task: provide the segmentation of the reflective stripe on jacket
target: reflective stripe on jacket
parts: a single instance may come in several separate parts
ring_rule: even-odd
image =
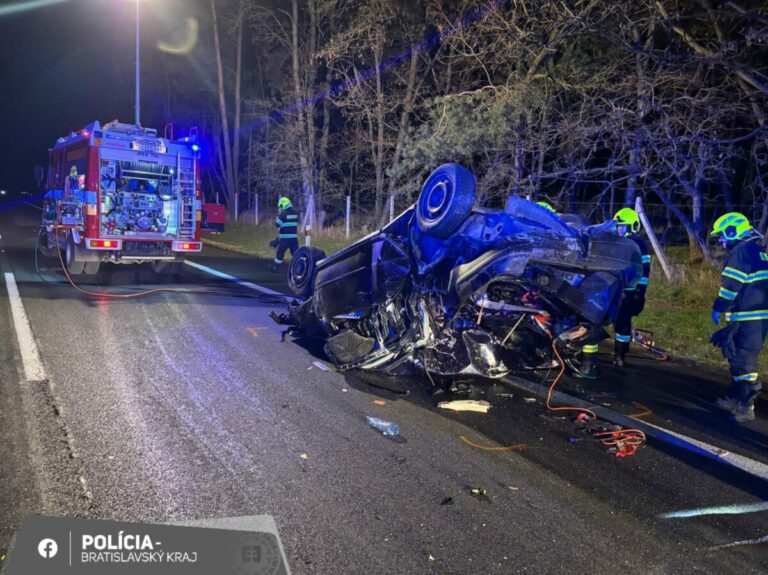
[[[768,257],[754,237],[753,239],[739,241],[732,249],[727,259],[721,275],[721,285],[718,295],[713,304],[713,310],[720,312],[727,312],[724,317],[728,321],[744,321],[768,319]]]
[[[298,220],[298,215],[292,206],[280,211],[276,220],[276,225],[279,229],[279,238],[284,239],[297,238]]]

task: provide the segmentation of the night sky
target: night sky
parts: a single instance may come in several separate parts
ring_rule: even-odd
[[[135,2],[131,0],[69,0],[34,10],[0,17],[0,34],[2,91],[0,111],[0,186],[15,191],[34,190],[34,166],[47,164],[47,151],[58,138],[95,120],[105,123],[114,119],[133,124],[134,107]],[[164,72],[168,64],[178,67],[189,64],[191,70],[201,70],[193,61],[196,55],[176,56],[162,54],[156,47],[158,40],[175,41],[185,19],[194,16],[197,2],[178,0],[142,0],[142,124],[162,131],[168,114],[167,93],[180,88],[176,85],[168,85]],[[2,0],[0,8],[25,2]]]

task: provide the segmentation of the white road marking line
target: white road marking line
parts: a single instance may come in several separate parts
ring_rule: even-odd
[[[184,263],[189,266],[207,273],[216,277],[230,281],[247,288],[269,295],[285,296],[287,295],[253,283],[242,280],[236,277],[189,260],[185,260]]]
[[[635,428],[642,430],[648,435],[671,444],[705,455],[711,459],[724,462],[761,479],[768,481],[768,465],[719,447],[650,423],[633,419]]]
[[[21,354],[25,377],[26,381],[41,381],[47,379],[27,315],[24,308],[13,273],[5,272],[5,278],[12,315],[18,343]]]

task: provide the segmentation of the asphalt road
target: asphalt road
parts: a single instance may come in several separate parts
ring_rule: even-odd
[[[663,520],[659,514],[679,510],[760,503],[768,493],[765,482],[669,443],[652,441],[632,457],[618,458],[576,431],[569,418],[549,415],[539,399],[503,384],[473,386],[473,393],[494,399],[488,415],[440,411],[421,380],[382,378],[320,370],[321,353],[313,342],[284,341],[267,313],[280,308],[254,298],[255,292],[188,267],[179,277],[161,278],[138,266],[115,267],[83,282],[87,290],[126,293],[157,287],[183,290],[130,299],[105,299],[81,295],[65,282],[56,260],[35,261],[36,212],[30,208],[0,209],[0,272],[14,274],[46,374],[46,382],[25,382],[5,284],[0,282],[0,450],[0,555],[4,554],[22,515],[36,513],[154,522],[263,514],[274,515],[293,573],[764,573],[768,568],[767,543],[711,549],[716,546],[768,536],[767,511]],[[605,379],[597,383],[563,382],[563,390],[621,409],[635,409],[634,401],[651,409],[650,420],[764,463],[768,429],[764,418],[743,427],[725,423],[710,405],[721,389],[718,376],[682,363],[656,363],[639,358],[622,374],[605,367]],[[280,290],[282,278],[265,270],[267,263],[209,248],[193,261]],[[366,427],[366,414],[398,422],[402,437],[391,440]],[[485,448],[525,444],[515,450],[486,450],[464,443],[460,435]],[[468,486],[486,488],[487,498],[473,498]]]

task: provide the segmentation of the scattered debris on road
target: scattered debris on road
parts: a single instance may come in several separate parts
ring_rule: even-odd
[[[439,408],[457,411],[466,411],[483,413],[487,413],[491,406],[491,404],[484,400],[454,400],[452,401],[440,402],[438,405]]]
[[[299,455],[300,459],[307,460],[309,459],[309,457],[307,453],[302,453]]]
[[[447,497],[443,499],[440,504],[442,506],[447,505],[451,505],[455,502],[454,501],[453,497]]]
[[[508,446],[485,446],[477,444],[472,441],[464,435],[460,435],[460,440],[470,446],[477,449],[488,451],[504,451],[523,450],[528,448],[528,445],[524,443],[521,443]]]
[[[536,401],[536,399],[531,397],[524,397],[523,400],[524,402],[529,403],[535,403]]]
[[[378,406],[384,406],[386,405],[386,401],[385,400],[377,399],[372,401],[372,403]]]
[[[488,499],[487,491],[485,488],[479,487],[467,486],[466,489],[469,494],[477,498],[484,499]]]
[[[629,417],[634,419],[638,419],[652,415],[654,413],[649,408],[644,405],[634,401],[631,401],[633,405],[641,411],[627,415]]]
[[[323,371],[331,371],[331,368],[327,366],[323,363],[319,361],[313,361],[312,365]]]
[[[399,429],[398,424],[378,418],[370,416],[366,416],[366,421],[368,425],[386,436],[393,437],[399,435]]]

